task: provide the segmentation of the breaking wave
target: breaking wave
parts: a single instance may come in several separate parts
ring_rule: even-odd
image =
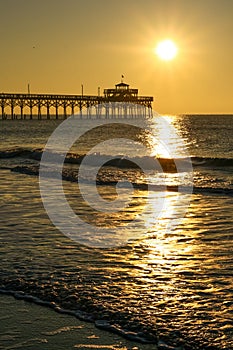
[[[105,154],[94,153],[87,156],[90,162],[90,165],[94,165],[103,164],[106,158],[106,166],[113,166],[121,168],[134,168],[138,166],[136,164],[139,159],[143,165],[144,169],[154,169],[154,160],[157,159],[162,167],[164,171],[172,172],[176,170],[175,162],[182,162],[184,163],[190,160],[186,158],[179,158],[175,159],[147,156],[140,157],[138,156],[128,158],[125,156],[120,155],[109,161],[109,155]],[[35,160],[39,162],[42,156],[43,149],[16,148],[14,149],[0,150],[0,159],[9,158],[21,157]],[[200,157],[191,157],[193,167],[233,167],[233,158],[222,158]],[[80,164],[85,156],[85,154],[81,154],[72,152],[74,153],[67,153],[65,160],[65,163],[74,164]]]

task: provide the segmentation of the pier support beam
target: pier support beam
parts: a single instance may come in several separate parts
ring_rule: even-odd
[[[55,111],[56,115],[56,119],[58,119],[59,116],[58,111],[58,106],[56,106],[56,113]]]
[[[42,119],[41,118],[41,106],[39,103],[38,108],[38,120]]]
[[[82,103],[80,100],[79,105],[80,117],[82,120]]]
[[[71,114],[74,115],[74,104],[72,102],[71,107]]]
[[[64,117],[65,120],[67,118],[67,114],[66,107],[67,107],[65,103],[63,107],[64,111],[64,115],[63,113]]]
[[[49,121],[50,117],[50,106],[48,103],[46,107],[47,107],[47,118]]]
[[[31,102],[29,106],[30,108],[30,119],[32,119],[33,115],[33,105]]]
[[[21,104],[20,109],[20,118],[23,119],[23,106]]]
[[[5,114],[5,110],[4,106],[5,108],[4,104],[1,104],[2,116],[3,120],[4,118]]]
[[[11,118],[12,120],[15,119],[14,108],[15,107],[11,107]]]
[[[14,119],[14,107],[15,105],[13,100],[11,100],[11,119]]]

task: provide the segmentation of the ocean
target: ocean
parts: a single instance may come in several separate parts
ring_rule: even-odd
[[[233,281],[232,277],[233,267],[233,115],[202,115],[160,116],[155,114],[150,119],[134,118],[96,121],[89,119],[72,118],[76,126],[67,134],[61,127],[63,120],[0,120],[1,145],[0,150],[1,203],[0,230],[0,292],[39,304],[93,323],[100,328],[143,343],[160,344],[158,349],[233,349]],[[59,147],[54,150],[50,147],[43,153],[46,143],[55,130],[58,130]],[[63,187],[64,197],[56,196],[60,181]],[[57,159],[65,164],[60,175]],[[64,150],[64,159],[60,151],[69,144],[71,148]],[[72,215],[67,210],[63,198],[72,210]],[[40,168],[40,160],[44,167]]]

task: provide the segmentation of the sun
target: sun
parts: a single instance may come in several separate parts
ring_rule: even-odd
[[[169,61],[175,58],[177,54],[178,50],[177,46],[176,45],[172,40],[168,39],[167,39],[158,43],[158,44],[154,50],[155,54],[161,59],[165,61]]]

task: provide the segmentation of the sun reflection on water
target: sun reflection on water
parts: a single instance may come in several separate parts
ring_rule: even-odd
[[[181,136],[177,128],[174,120],[176,116],[156,116],[151,121],[150,127],[151,129],[151,133],[148,137],[148,143],[151,150],[151,156],[155,156],[161,158],[166,158],[170,159],[175,158],[181,158],[187,155],[187,152],[184,141]]]

